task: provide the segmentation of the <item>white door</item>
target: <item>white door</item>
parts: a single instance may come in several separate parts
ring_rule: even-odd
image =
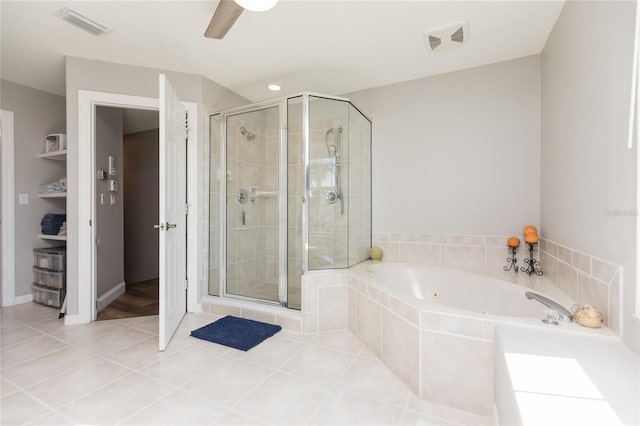
[[[186,311],[186,143],[187,135],[186,110],[165,76],[160,74],[159,107],[160,114],[159,139],[159,249],[159,350],[165,350]]]

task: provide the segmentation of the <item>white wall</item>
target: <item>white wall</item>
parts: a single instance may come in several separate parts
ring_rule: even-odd
[[[1,109],[14,112],[14,151],[15,194],[15,297],[31,294],[30,287],[33,281],[32,267],[33,263],[32,249],[38,247],[56,246],[65,245],[62,241],[50,242],[37,238],[40,231],[40,222],[44,214],[51,212],[65,212],[65,199],[42,199],[38,197],[38,188],[40,184],[56,181],[66,175],[65,162],[40,159],[36,156],[44,151],[44,136],[51,133],[65,133],[65,98],[7,81],[1,80]],[[29,194],[29,205],[19,205],[18,200],[19,194]]]
[[[124,216],[125,236],[124,246],[125,262],[125,279],[128,284],[136,283],[159,277],[159,233],[153,226],[159,223],[158,211],[159,207],[159,129],[153,129],[124,136],[124,173],[122,179],[125,208]]]
[[[635,2],[620,1],[577,2],[567,1],[542,53],[541,230],[546,239],[624,266],[623,313],[624,340],[638,352],[640,345],[640,327],[631,317],[635,304],[636,236],[636,149],[627,150],[628,124],[634,26]]]
[[[116,176],[107,175],[107,180],[98,180],[96,174],[96,235],[100,242],[97,246],[97,295],[98,299],[124,282],[124,207],[122,187],[123,168],[123,110],[118,108],[98,107],[96,111],[96,168],[109,172],[109,155],[114,157],[117,172]],[[115,180],[119,186],[118,192],[110,192],[109,180]],[[101,203],[101,194],[105,197],[104,203]],[[115,200],[115,204],[111,204],[112,195]]]
[[[71,57],[66,57],[65,63],[66,73],[68,157],[69,192],[67,201],[69,226],[68,235],[68,256],[67,299],[68,305],[67,314],[73,315],[78,313],[78,264],[88,260],[86,254],[78,252],[79,226],[90,226],[78,223],[79,195],[77,190],[78,174],[78,100],[79,89],[151,97],[158,97],[158,73],[165,73],[184,101],[198,102],[215,102],[214,106],[209,104],[214,110],[234,107],[248,102],[246,99],[223,87],[200,76],[196,75],[128,65]],[[201,136],[199,143],[208,143],[208,133]]]
[[[539,224],[540,153],[539,137],[540,127],[540,56],[532,56],[523,58],[344,95],[373,120],[373,232],[393,232],[498,235],[519,234],[524,225]]]

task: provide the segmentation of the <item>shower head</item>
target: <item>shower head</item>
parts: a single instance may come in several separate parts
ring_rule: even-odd
[[[240,127],[242,128],[240,130],[242,135],[245,136],[248,141],[253,141],[255,138],[255,134],[249,131],[244,127]]]

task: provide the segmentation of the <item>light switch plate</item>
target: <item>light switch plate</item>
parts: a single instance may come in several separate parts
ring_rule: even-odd
[[[29,203],[29,195],[27,194],[19,194],[19,204],[22,205],[28,205]]]

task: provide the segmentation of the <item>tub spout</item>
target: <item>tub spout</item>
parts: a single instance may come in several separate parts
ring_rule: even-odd
[[[559,318],[563,321],[570,322],[573,320],[573,314],[568,310],[556,302],[546,297],[536,293],[530,292],[526,292],[525,295],[529,300],[535,300],[558,313]]]

